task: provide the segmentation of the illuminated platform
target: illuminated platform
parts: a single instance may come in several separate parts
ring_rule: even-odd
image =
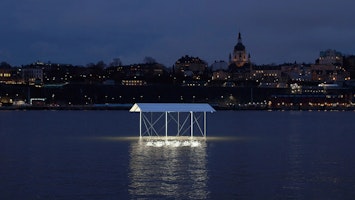
[[[197,147],[201,146],[202,143],[206,142],[206,137],[200,137],[180,136],[165,136],[161,137],[154,136],[150,136],[146,137],[140,137],[140,138],[139,142],[146,145],[144,146],[161,147]]]
[[[135,103],[130,110],[130,112],[140,112],[139,125],[139,133],[140,137],[157,138],[161,138],[163,136],[167,137],[174,136],[178,137],[183,136],[187,136],[194,137],[194,133],[197,132],[201,137],[206,137],[207,131],[207,112],[212,113],[216,111],[209,104],[197,103]]]
[[[157,147],[197,147],[202,146],[200,145],[206,141],[204,138],[206,138],[204,137],[195,137],[191,138],[191,137],[182,139],[183,136],[179,137],[166,137],[166,139],[165,139],[158,137],[149,137],[149,139],[140,140],[140,143],[142,143],[146,145],[146,146]],[[196,139],[198,138],[203,138],[203,139]],[[141,137],[144,138],[146,137]]]

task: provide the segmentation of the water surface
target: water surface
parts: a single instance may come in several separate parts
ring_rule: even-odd
[[[0,199],[186,199],[352,199],[355,194],[355,162],[353,158],[355,137],[354,112],[313,112],[221,111],[208,115],[208,135],[206,141],[201,141],[199,146],[160,147],[150,146],[138,140],[138,115],[127,111],[0,111]]]

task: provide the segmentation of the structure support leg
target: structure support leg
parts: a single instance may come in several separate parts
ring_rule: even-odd
[[[190,116],[191,114],[190,119],[191,117],[190,124],[190,134],[192,138],[193,136],[193,122],[194,124],[193,119],[194,121],[193,116],[193,112],[190,112]]]
[[[140,139],[142,136],[142,112],[140,112],[140,116],[139,125]]]
[[[206,137],[206,124],[207,126],[206,120],[207,120],[206,116],[206,112],[204,112],[204,137]]]
[[[168,113],[166,111],[165,113],[165,135],[167,138],[168,132],[168,119],[167,121],[168,115],[167,117]]]
[[[180,116],[178,111],[177,113],[177,134],[179,137],[180,133]]]

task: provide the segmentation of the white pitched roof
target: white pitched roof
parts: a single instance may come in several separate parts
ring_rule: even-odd
[[[191,112],[189,111],[196,112],[215,112],[214,108],[208,104],[204,103],[135,103],[130,110],[130,112]]]

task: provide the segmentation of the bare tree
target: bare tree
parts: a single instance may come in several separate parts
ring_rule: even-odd
[[[122,66],[122,62],[120,58],[114,58],[112,62],[110,63],[110,67],[113,67]]]
[[[1,62],[0,64],[0,68],[4,69],[7,68],[11,68],[11,65],[6,62]]]
[[[147,56],[146,56],[143,61],[145,64],[153,64],[157,63],[155,59],[151,57]]]

